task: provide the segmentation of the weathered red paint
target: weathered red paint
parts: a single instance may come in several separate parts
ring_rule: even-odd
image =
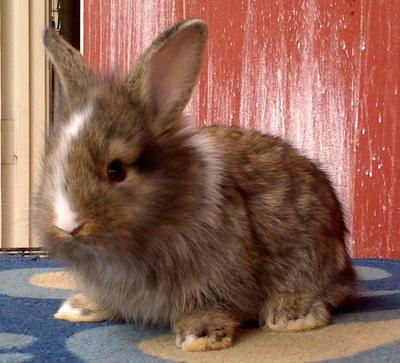
[[[348,244],[356,257],[400,257],[400,215],[399,206],[400,168],[395,167],[400,160],[400,150],[395,144],[400,135],[396,122],[400,114],[399,91],[400,69],[400,21],[396,15],[400,13],[400,1],[341,0],[322,1],[316,0],[283,1],[279,0],[218,1],[176,0],[116,1],[85,0],[85,57],[94,68],[104,73],[120,70],[126,73],[142,51],[161,30],[184,18],[202,18],[208,23],[210,33],[198,89],[187,111],[198,126],[214,124],[242,126],[282,135],[311,157],[318,159],[331,176],[345,207],[348,224],[352,233]]]
[[[363,51],[360,60],[360,96],[358,124],[355,128],[356,152],[356,161],[353,173],[355,179],[354,192],[355,207],[353,232],[357,238],[355,253],[360,256],[382,256],[400,259],[400,123],[400,1],[364,1],[361,7],[360,46]]]

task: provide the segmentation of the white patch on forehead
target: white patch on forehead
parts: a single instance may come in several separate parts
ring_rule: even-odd
[[[91,112],[91,108],[89,105],[87,108],[80,112],[75,113],[73,114],[69,123],[66,127],[64,131],[65,137],[72,139],[76,137],[82,129],[90,116]]]
[[[53,205],[55,213],[55,219],[54,224],[59,228],[70,233],[80,225],[82,221],[79,221],[77,213],[73,211],[73,208],[65,191],[65,172],[68,155],[71,142],[79,135],[90,118],[94,107],[90,104],[83,109],[73,113],[67,125],[61,130],[59,144],[54,160],[53,168],[54,172],[53,174],[54,198]]]

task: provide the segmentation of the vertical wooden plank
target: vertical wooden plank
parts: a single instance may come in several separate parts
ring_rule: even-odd
[[[15,17],[15,3],[11,0],[1,0],[1,22],[2,26],[1,39],[1,48],[2,52],[1,57],[2,91],[1,95],[2,103],[1,126],[2,141],[1,146],[2,153],[1,162],[2,176],[1,180],[2,200],[2,247],[12,247],[14,239],[14,191],[13,187],[14,169],[14,124],[15,106],[13,101],[15,92],[14,75],[14,67],[16,62],[14,50],[15,40],[15,34],[13,30]]]
[[[361,10],[361,22],[360,47],[362,51],[360,75],[361,80],[360,91],[359,122],[356,126],[356,145],[357,155],[355,169],[355,202],[357,206],[354,216],[354,232],[358,238],[355,252],[358,257],[375,257],[400,258],[400,145],[400,129],[399,125],[400,115],[400,1],[364,1]]]
[[[13,247],[21,247],[29,245],[29,219],[30,185],[30,99],[29,86],[30,88],[29,58],[29,42],[30,38],[29,27],[29,2],[25,0],[14,0],[15,4],[15,10],[17,15],[13,30],[15,35],[15,58],[17,61],[14,68],[15,95],[14,99],[15,107],[14,139],[15,167],[15,176],[13,188],[15,195],[15,206],[14,223],[15,233],[13,243]]]
[[[30,35],[29,48],[30,56],[29,60],[30,64],[30,86],[29,90],[30,132],[29,148],[30,156],[30,191],[32,191],[37,182],[40,177],[41,169],[41,159],[43,155],[45,146],[45,137],[48,126],[48,118],[49,120],[48,109],[49,92],[48,85],[48,64],[46,60],[45,51],[42,40],[43,29],[47,28],[49,16],[48,12],[49,6],[48,1],[46,0],[39,3],[30,1],[29,6],[30,17],[29,28]],[[38,246],[39,243],[31,233],[30,240],[30,246]],[[30,193],[30,205],[32,205],[32,193]]]
[[[1,57],[2,53],[1,46],[1,27],[2,21],[1,23],[2,6],[0,1],[0,121],[2,118],[2,101],[1,94],[2,90],[1,73]],[[3,200],[1,184],[1,178],[2,174],[1,169],[1,163],[0,165],[0,249],[2,246],[2,211],[3,205],[2,207]],[[0,129],[0,146],[2,143],[2,137],[1,126]],[[0,160],[2,160],[2,151],[0,147]]]
[[[47,66],[44,48],[42,44],[42,33],[48,21],[48,0],[42,1],[41,5],[25,0],[2,0],[1,5],[1,179],[1,247],[29,247],[31,241],[30,230],[31,188],[40,172],[40,160],[44,147],[44,139],[48,117],[47,110]]]

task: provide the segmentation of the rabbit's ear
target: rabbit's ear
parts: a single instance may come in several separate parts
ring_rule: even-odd
[[[158,36],[144,53],[132,70],[128,78],[128,86],[134,97],[139,99],[156,123],[156,127],[164,128],[166,122],[171,122],[179,117],[189,100],[194,87],[196,85],[200,69],[203,50],[207,39],[207,26],[202,20],[190,20],[178,24]]]
[[[69,103],[73,103],[81,101],[86,98],[88,89],[93,85],[96,79],[90,68],[85,62],[79,51],[74,48],[55,31],[48,27],[44,32],[43,38],[44,44],[47,49],[47,53],[59,77],[63,93],[68,99]]]

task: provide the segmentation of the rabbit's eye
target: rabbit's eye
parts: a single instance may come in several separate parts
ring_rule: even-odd
[[[107,169],[109,183],[110,182],[122,182],[126,177],[126,171],[124,167],[124,166],[120,160],[116,159],[111,162],[108,166],[108,171]]]

